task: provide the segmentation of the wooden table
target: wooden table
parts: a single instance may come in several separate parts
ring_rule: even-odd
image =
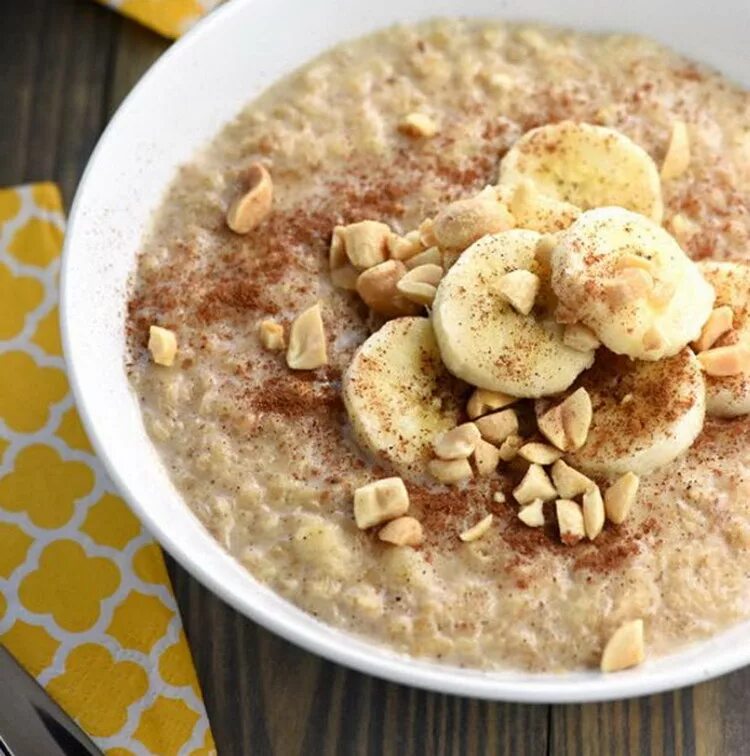
[[[170,560],[170,570],[220,754],[370,754],[556,754],[750,754],[750,668],[686,690],[624,702],[562,706],[497,704],[428,693],[374,679],[317,658],[277,638],[229,608]],[[68,206],[92,148],[114,110],[142,73],[167,48],[167,41],[89,0],[0,0],[0,186],[50,178],[60,183]]]

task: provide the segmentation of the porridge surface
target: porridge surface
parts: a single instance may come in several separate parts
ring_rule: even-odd
[[[664,185],[665,222],[693,258],[743,259],[750,234],[750,97],[720,77],[644,39],[622,36],[593,36],[544,28],[451,20],[391,29],[333,49],[270,89],[248,107],[190,164],[180,169],[144,242],[130,304],[128,368],[149,432],[185,501],[216,538],[255,576],[315,616],[408,653],[473,666],[560,670],[597,663],[604,642],[622,621],[643,616],[650,654],[659,655],[747,616],[750,603],[750,418],[708,421],[693,449],[665,469],[642,480],[636,508],[624,526],[607,526],[596,542],[564,547],[553,529],[529,529],[519,522],[508,494],[521,475],[511,466],[459,489],[408,481],[412,514],[423,522],[426,542],[417,549],[392,547],[354,526],[352,490],[391,471],[368,460],[350,437],[339,381],[355,350],[375,325],[358,297],[331,287],[326,257],[333,225],[365,219],[383,220],[400,232],[408,231],[446,202],[496,182],[499,159],[517,138],[533,126],[569,119],[612,126],[643,146],[658,164],[665,154],[673,121],[682,118],[691,129],[692,163],[686,175]],[[256,325],[269,316],[285,324],[320,299],[328,339],[329,365],[316,371],[292,372],[282,353],[263,350]],[[226,208],[248,163],[262,159],[273,175],[275,195],[273,214],[251,234],[237,237],[225,225]],[[180,349],[174,368],[153,366],[144,347],[152,322],[176,331]],[[397,132],[398,121],[413,110],[430,114],[441,126],[436,138],[418,142]],[[490,512],[496,515],[492,530],[479,541],[464,544],[456,536]],[[690,223],[672,229],[671,220],[678,213]],[[497,490],[505,491],[507,504],[492,501]]]

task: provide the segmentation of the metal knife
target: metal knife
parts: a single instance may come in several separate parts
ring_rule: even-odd
[[[101,752],[63,710],[53,701],[39,684],[18,664],[9,652],[0,645],[0,756],[101,756]]]

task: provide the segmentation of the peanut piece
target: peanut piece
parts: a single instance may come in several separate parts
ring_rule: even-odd
[[[566,325],[563,332],[563,342],[568,346],[578,351],[585,352],[591,351],[596,349],[602,344],[592,330],[582,324],[576,323]]]
[[[476,425],[484,439],[494,444],[500,444],[509,436],[517,432],[519,427],[516,412],[511,409],[506,409],[480,418],[476,420]]]
[[[556,513],[561,540],[565,545],[572,546],[579,542],[585,535],[585,530],[583,514],[580,506],[574,501],[566,499],[558,499],[556,502]]]
[[[387,246],[391,259],[395,259],[405,261],[419,254],[423,249],[419,239],[419,232],[412,231],[402,237],[392,233],[387,242]]]
[[[473,477],[473,473],[470,465],[468,459],[443,460],[439,459],[435,459],[428,462],[428,469],[434,478],[440,482],[446,484],[457,484]]]
[[[389,260],[378,264],[362,272],[359,276],[356,283],[356,289],[360,297],[373,311],[388,317],[395,317],[418,314],[420,310],[419,305],[406,299],[397,289],[398,282],[406,274],[406,266],[398,260]]]
[[[456,201],[448,205],[439,212],[434,221],[433,231],[439,247],[462,251],[483,236],[512,228],[514,224],[512,216],[506,207],[495,199],[480,195],[470,199]]]
[[[177,350],[177,345],[176,336],[174,332],[168,329],[153,325],[149,327],[149,335],[148,348],[151,353],[154,363],[168,367],[173,365]]]
[[[497,503],[504,503],[506,500],[505,494],[501,491],[496,491],[493,495],[493,501]]]
[[[416,546],[422,543],[423,539],[423,529],[421,523],[413,517],[403,516],[392,520],[385,525],[378,534],[379,540],[399,546]]]
[[[642,618],[622,624],[609,639],[604,649],[601,660],[601,671],[607,673],[621,670],[641,664],[645,659],[644,626]]]
[[[731,376],[750,372],[750,345],[738,343],[729,346],[717,347],[701,352],[697,356],[703,370],[708,375],[716,377]]]
[[[398,126],[398,131],[407,136],[414,138],[431,138],[438,133],[438,127],[434,120],[426,114],[414,112],[407,115],[402,119]]]
[[[518,401],[517,398],[498,392],[482,389],[476,389],[472,394],[467,404],[467,413],[469,418],[473,420],[495,410],[501,409]]]
[[[542,527],[545,523],[542,499],[535,499],[520,509],[518,513],[518,517],[523,523],[529,527]]]
[[[401,516],[407,512],[409,507],[409,496],[403,480],[399,477],[391,477],[372,482],[354,490],[354,515],[357,526],[361,529],[366,529]]]
[[[494,519],[492,514],[488,514],[473,526],[463,532],[459,536],[460,540],[464,542],[471,542],[479,539],[490,529],[493,519]]]
[[[286,360],[289,367],[296,370],[312,370],[327,364],[327,343],[321,311],[320,302],[301,313],[293,322],[290,330],[289,345],[287,351]]]
[[[355,291],[357,282],[360,272],[350,264],[346,264],[336,269],[332,269],[330,273],[331,277],[331,281],[334,286],[349,291]]]
[[[606,294],[610,305],[614,310],[619,309],[639,299],[645,298],[654,287],[654,279],[648,272],[640,268],[631,268],[622,269],[614,279],[607,283]]]
[[[515,434],[510,434],[502,443],[499,448],[500,459],[506,462],[510,461],[516,457],[519,449],[520,449],[524,442],[522,438]]]
[[[247,187],[246,191],[231,203],[226,214],[226,222],[230,229],[236,233],[241,234],[248,233],[258,226],[267,216],[271,210],[273,199],[273,182],[267,169],[260,163],[253,163],[242,178]]]
[[[524,505],[529,503],[536,499],[540,499],[545,502],[552,499],[558,494],[544,470],[540,465],[532,463],[529,467],[525,475],[519,484],[513,491],[513,496],[519,504]]]
[[[682,121],[676,121],[673,125],[669,145],[660,172],[661,179],[665,181],[677,178],[683,174],[689,167],[691,156],[689,135],[686,124]]]
[[[476,442],[474,449],[474,460],[477,473],[479,477],[484,477],[493,473],[496,469],[500,460],[500,452],[498,448],[480,438]]]
[[[613,484],[608,488],[604,495],[604,500],[607,518],[615,524],[621,524],[627,517],[636,498],[640,480],[638,476],[631,472],[628,472],[623,475]]]
[[[560,459],[554,463],[551,469],[551,474],[552,480],[558,493],[562,498],[571,499],[594,488],[595,484],[592,480],[568,465],[564,460]]]
[[[533,308],[540,286],[540,278],[531,272],[526,270],[516,270],[502,276],[497,285],[497,289],[502,299],[510,304],[519,314],[528,315]]]
[[[537,423],[540,431],[556,446],[563,451],[568,451],[582,447],[588,435],[593,413],[590,397],[585,388],[579,388],[559,404],[537,415]],[[537,407],[544,407],[545,403],[539,403]]]
[[[437,240],[434,231],[434,220],[426,217],[422,222],[418,228],[419,239],[421,244],[426,248],[429,248],[437,245]]]
[[[384,262],[387,258],[388,248],[387,244],[392,234],[391,229],[385,224],[377,221],[366,220],[344,226],[338,226],[334,228],[334,238],[338,237],[346,256],[354,267],[362,270],[370,268],[379,263]]]
[[[732,329],[733,325],[734,314],[731,307],[725,305],[715,308],[712,312],[703,327],[700,337],[695,341],[693,345],[696,352],[701,352],[707,350],[714,345],[717,340],[723,335]]]
[[[425,250],[406,260],[405,264],[408,269],[412,269],[422,265],[433,264],[438,266],[442,266],[442,257],[439,248],[435,246],[433,246]]]
[[[267,349],[271,351],[278,351],[284,349],[285,345],[284,329],[282,325],[270,319],[267,319],[260,322],[259,327],[259,335],[262,345]]]
[[[580,209],[571,204],[545,196],[535,190],[533,184],[527,180],[523,180],[516,186],[510,199],[509,207],[518,228],[530,229],[539,233],[552,233],[564,230],[574,222],[580,214]]]
[[[443,269],[438,265],[428,264],[415,267],[406,273],[397,283],[397,290],[408,299],[419,304],[428,306],[432,304],[436,292],[436,288],[443,274]]]
[[[477,426],[473,423],[465,423],[438,435],[433,442],[433,449],[438,457],[448,460],[457,459],[467,459],[474,451],[476,443],[481,437]]]
[[[584,493],[582,506],[585,531],[587,538],[593,541],[601,532],[603,528],[605,520],[605,508],[601,493],[599,488],[596,486]]]
[[[563,452],[553,446],[547,444],[536,442],[531,442],[523,445],[518,451],[518,456],[530,462],[542,465],[548,465],[560,459]]]

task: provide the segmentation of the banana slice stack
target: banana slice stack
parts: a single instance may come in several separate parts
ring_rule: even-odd
[[[499,185],[450,205],[404,237],[371,220],[335,231],[330,264],[343,288],[356,289],[373,310],[391,319],[361,346],[343,378],[344,400],[360,445],[405,475],[421,477],[433,469],[438,480],[459,485],[475,475],[487,475],[518,453],[551,499],[558,495],[558,518],[577,528],[578,512],[548,478],[541,466],[553,462],[593,476],[645,475],[671,462],[692,444],[701,431],[706,413],[728,418],[750,412],[750,267],[737,263],[694,263],[661,226],[663,207],[659,171],[647,153],[620,132],[598,126],[567,122],[536,128],[523,136],[501,161]],[[549,408],[572,406],[585,394],[585,433],[566,437],[565,418]],[[535,401],[538,429],[521,439],[514,404]],[[434,449],[446,449],[446,437],[460,453],[456,459],[434,459]],[[533,500],[523,520],[540,524],[541,504]],[[473,386],[467,420],[463,402]]]

